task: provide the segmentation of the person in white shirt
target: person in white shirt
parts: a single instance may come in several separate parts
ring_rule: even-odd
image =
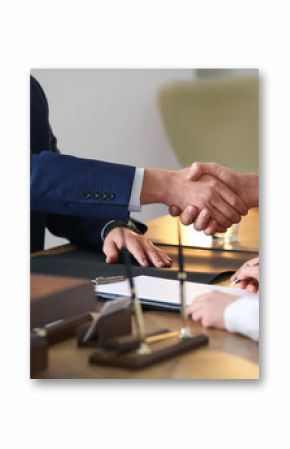
[[[259,338],[259,258],[254,258],[245,263],[231,278],[232,281],[239,281],[240,288],[246,289],[257,296],[251,294],[240,297],[216,291],[202,295],[195,299],[189,306],[187,311],[194,321],[200,321],[204,327],[208,327],[228,330],[230,332],[236,332],[246,336],[258,342]]]

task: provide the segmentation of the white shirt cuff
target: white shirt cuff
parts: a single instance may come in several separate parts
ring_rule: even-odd
[[[143,184],[144,176],[144,168],[136,168],[133,182],[132,186],[130,199],[128,208],[130,212],[137,212],[141,210],[141,192]]]
[[[228,331],[233,332],[237,332],[250,338],[256,341],[260,340],[259,339],[259,299],[245,296],[231,303],[224,311],[224,316],[225,326]]]

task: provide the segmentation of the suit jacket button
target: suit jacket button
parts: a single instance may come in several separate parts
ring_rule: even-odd
[[[102,195],[102,199],[105,200],[107,199],[107,193],[103,193]]]
[[[115,194],[113,192],[109,192],[111,193],[108,193],[107,197],[109,200],[113,200],[115,198]]]
[[[94,195],[95,200],[96,199],[99,199],[100,197],[99,191],[98,193],[97,191]]]

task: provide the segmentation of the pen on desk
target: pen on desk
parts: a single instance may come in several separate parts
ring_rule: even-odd
[[[94,279],[90,281],[95,284],[100,285],[112,283],[124,281],[126,278],[126,277],[121,275],[119,275],[114,276],[106,276],[108,277],[102,276],[97,277]]]

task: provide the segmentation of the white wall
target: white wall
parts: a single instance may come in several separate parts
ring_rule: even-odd
[[[188,69],[33,69],[32,74],[36,77],[43,87],[48,99],[50,110],[50,122],[53,130],[58,140],[58,146],[62,153],[88,158],[92,158],[134,165],[142,167],[158,167],[179,168],[175,155],[169,146],[160,118],[156,98],[159,87],[174,80],[192,79],[192,70]],[[141,213],[135,215],[138,219],[145,220],[166,213],[165,206],[145,206]],[[56,238],[47,231],[46,238],[46,248],[64,243],[63,239]]]

